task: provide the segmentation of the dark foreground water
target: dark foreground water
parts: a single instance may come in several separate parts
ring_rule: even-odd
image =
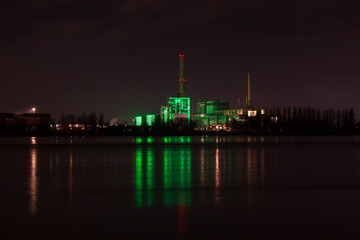
[[[170,239],[359,239],[360,233],[360,138],[350,137],[168,137],[65,138],[0,138],[0,237],[4,239]]]

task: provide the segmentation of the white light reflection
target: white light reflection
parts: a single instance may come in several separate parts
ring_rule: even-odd
[[[38,190],[38,186],[37,167],[37,150],[34,148],[32,148],[31,151],[31,162],[30,169],[29,186],[30,204],[29,209],[30,207],[30,214],[35,215],[37,212],[37,204]]]
[[[50,154],[49,169],[49,173],[51,176],[53,169],[53,162],[54,154],[52,153]]]
[[[264,185],[265,181],[265,159],[264,148],[262,147],[260,151],[260,156],[261,172],[261,184]]]
[[[69,188],[69,205],[71,209],[72,206],[73,190],[73,155],[72,151],[70,151],[69,164],[69,176],[68,180]]]
[[[256,182],[257,160],[257,153],[255,149],[252,149],[248,148],[247,151],[247,182],[248,186],[252,185]]]

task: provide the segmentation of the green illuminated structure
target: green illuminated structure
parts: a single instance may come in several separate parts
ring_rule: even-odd
[[[150,113],[152,114],[140,115],[136,116],[135,119],[135,126],[138,127],[150,127],[155,126],[160,124],[160,116],[157,114],[156,114]]]
[[[189,125],[191,116],[190,117],[191,111],[191,102],[189,97],[169,97],[168,105],[169,117],[169,121],[170,123],[174,123],[177,119],[186,118]]]
[[[229,108],[229,102],[227,101],[213,100],[209,100],[205,99],[197,102],[197,113],[199,116],[212,115],[222,115],[222,114],[218,112],[222,110],[228,110]]]
[[[136,116],[135,119],[135,126],[142,126],[143,122],[143,117],[141,116]]]
[[[169,108],[168,106],[164,106],[162,105],[160,110],[161,124],[166,125],[168,125],[169,119]]]
[[[179,91],[176,97],[168,97],[168,104],[164,106],[161,106],[160,111],[160,116],[153,114],[148,114],[144,116],[137,116],[135,119],[135,126],[139,126],[150,127],[155,125],[159,125],[160,123],[165,126],[174,125],[172,124],[177,123],[181,125],[179,126],[184,126],[185,124],[189,125],[191,120],[191,99],[185,95],[185,85],[187,80],[185,79],[184,62],[186,55],[181,53],[180,55],[179,53],[180,63],[179,88]],[[147,128],[150,130],[153,128]]]
[[[151,126],[155,125],[155,114],[147,114],[146,117],[146,124],[147,126]]]

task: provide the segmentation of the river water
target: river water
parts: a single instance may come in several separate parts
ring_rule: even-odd
[[[2,239],[46,238],[53,239],[219,239],[357,239],[360,231],[360,137],[257,137],[235,136],[184,137],[100,137],[0,138],[0,218]]]

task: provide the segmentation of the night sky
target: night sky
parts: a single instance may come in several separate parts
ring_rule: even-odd
[[[159,112],[160,104],[166,104],[167,97],[174,95],[178,90],[178,52],[187,53],[186,66],[187,93],[195,102],[201,98],[228,100],[236,108],[238,96],[245,104],[247,71],[252,72],[252,102],[256,107],[295,106],[314,106],[322,109],[330,107],[343,109],[353,107],[358,118],[360,111],[360,10],[357,1],[259,0],[117,0],[77,0],[1,0],[0,7],[0,69],[1,89],[0,112],[27,112],[34,105],[42,112],[49,112],[56,118],[62,113],[104,112],[105,119],[121,118],[138,113]]]

